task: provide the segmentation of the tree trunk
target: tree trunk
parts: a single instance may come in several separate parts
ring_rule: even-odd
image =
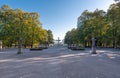
[[[113,47],[116,48],[117,48],[116,39],[115,39],[113,43]]]

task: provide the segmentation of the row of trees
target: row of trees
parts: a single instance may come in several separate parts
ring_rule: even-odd
[[[33,47],[34,45],[45,44],[53,43],[53,35],[51,30],[47,30],[42,28],[42,25],[39,19],[39,14],[35,12],[26,12],[20,9],[13,9],[9,7],[11,6],[7,5],[3,5],[0,9],[0,40],[2,40],[3,44],[3,46],[6,46],[11,47],[13,45],[17,46],[19,41],[20,36],[22,39],[22,43],[24,47],[30,46]]]
[[[91,46],[91,38],[94,37],[96,38],[96,45],[99,46],[113,47],[112,46],[115,48],[120,45],[120,22],[119,24],[120,20],[120,2],[119,2],[111,5],[110,6],[107,12],[104,12],[106,11],[96,9],[94,12],[91,12],[87,10],[84,11],[79,18],[80,20],[80,26],[76,27],[78,28],[76,30],[75,28],[70,31],[67,32],[65,38],[65,43],[70,44],[84,44],[84,46]]]

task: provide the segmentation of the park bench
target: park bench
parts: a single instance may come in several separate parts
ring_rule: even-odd
[[[48,49],[48,47],[46,46],[39,46],[37,47],[29,49],[32,51],[35,50],[39,50]]]
[[[41,47],[36,47],[34,48],[30,48],[31,51],[36,50],[43,50],[43,48]]]
[[[69,46],[68,49],[75,50],[85,50],[85,48],[81,46]]]
[[[83,47],[72,47],[71,50],[85,50],[85,48]]]

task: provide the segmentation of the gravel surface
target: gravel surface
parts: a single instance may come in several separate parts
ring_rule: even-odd
[[[98,48],[97,50],[97,54],[92,55],[90,52],[91,49],[89,48],[83,51],[73,51],[69,49],[66,48],[68,47],[59,46],[55,46],[41,51],[31,51],[28,49],[22,49],[23,53],[19,55],[17,53],[17,49],[4,49],[0,51],[0,78],[120,78],[120,50],[116,49],[108,48]]]

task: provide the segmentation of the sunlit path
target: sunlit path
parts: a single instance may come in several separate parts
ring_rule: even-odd
[[[97,54],[93,55],[89,54],[90,50],[89,48],[84,51],[73,51],[66,48],[68,47],[59,46],[55,46],[41,51],[29,51],[29,49],[23,49],[24,53],[20,55],[18,55],[15,53],[17,50],[18,49],[5,50],[2,52],[0,52],[0,77],[3,78],[42,78],[120,78],[120,73],[119,75],[120,69],[120,54],[119,50],[109,49],[99,49],[97,50]]]
[[[120,78],[120,0],[91,0],[93,1],[87,0],[36,0],[38,1],[31,0],[27,1],[23,0],[2,0],[0,3],[0,78]]]

